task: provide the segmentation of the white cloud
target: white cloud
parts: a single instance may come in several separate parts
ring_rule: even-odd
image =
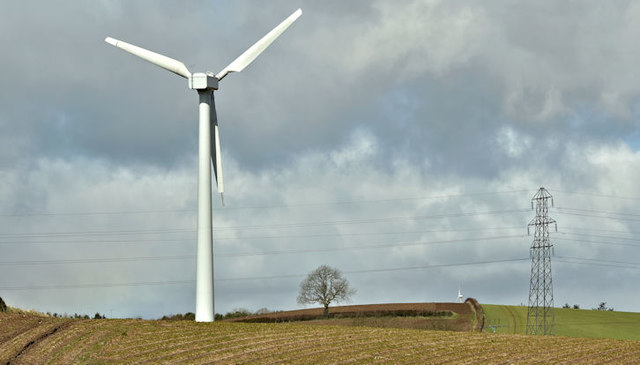
[[[351,138],[351,144],[347,147],[331,153],[330,156],[331,160],[340,168],[349,165],[356,165],[360,162],[364,162],[375,155],[377,151],[375,137],[369,133],[362,131],[354,132]]]
[[[422,75],[426,72],[441,75],[451,72],[458,65],[465,65],[478,51],[478,47],[485,35],[486,20],[480,7],[469,4],[454,4],[444,1],[413,1],[401,3],[376,2],[374,6],[378,17],[365,27],[358,25],[353,32],[356,36],[353,43],[355,47],[349,63],[351,73],[371,72],[396,77],[403,80]]]
[[[503,126],[497,133],[496,139],[500,147],[506,152],[509,157],[514,158],[521,157],[524,153],[529,152],[532,148],[532,139],[529,137],[521,135],[510,126]]]

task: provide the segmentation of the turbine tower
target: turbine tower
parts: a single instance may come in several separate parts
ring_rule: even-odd
[[[214,322],[213,259],[212,196],[211,164],[216,178],[217,189],[224,205],[223,193],[224,189],[220,148],[220,141],[213,92],[218,89],[218,82],[231,72],[240,72],[247,66],[295,21],[303,12],[299,9],[273,29],[217,74],[211,72],[191,73],[182,62],[128,43],[108,37],[104,41],[156,65],[187,79],[189,88],[197,91],[199,98],[199,137],[198,190],[197,250],[196,269],[196,308],[195,319],[199,322]]]

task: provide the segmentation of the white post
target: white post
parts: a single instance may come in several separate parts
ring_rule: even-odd
[[[196,284],[196,306],[195,321],[200,322],[214,322],[214,294],[213,271],[212,212],[211,155],[211,132],[210,113],[213,94],[211,89],[198,90],[199,98],[199,151],[198,184],[198,206]]]

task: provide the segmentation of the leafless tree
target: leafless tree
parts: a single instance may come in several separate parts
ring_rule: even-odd
[[[300,285],[300,292],[296,301],[300,304],[309,304],[318,303],[324,305],[324,316],[328,319],[329,311],[329,305],[333,302],[339,302],[348,301],[356,291],[343,276],[340,270],[325,265],[321,265],[307,276],[305,280]]]

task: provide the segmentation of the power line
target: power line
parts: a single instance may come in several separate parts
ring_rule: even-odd
[[[179,213],[192,213],[198,211],[194,209],[182,209],[178,210],[141,210],[119,211],[97,211],[75,212],[34,212],[28,213],[6,214],[0,214],[0,217],[24,217],[47,216],[85,216],[108,215],[122,215],[145,214]]]
[[[175,281],[147,282],[117,283],[107,283],[85,284],[50,285],[41,285],[19,286],[14,286],[0,287],[0,290],[10,291],[17,290],[36,290],[59,289],[71,289],[94,288],[123,287],[149,286],[166,285],[170,285],[191,284],[195,283],[195,280],[179,280]]]
[[[593,244],[609,245],[614,246],[635,247],[640,247],[640,245],[636,244],[621,243],[604,241],[591,241],[580,239],[574,239],[557,237],[553,240],[558,240],[574,242],[580,243]]]
[[[243,240],[276,239],[293,238],[315,238],[338,237],[376,236],[389,235],[413,234],[436,233],[463,232],[473,232],[521,229],[523,227],[513,226],[507,227],[475,228],[429,230],[407,231],[383,232],[368,232],[346,233],[311,234],[289,235],[246,236],[238,237],[224,237],[216,236],[216,242],[234,241]],[[185,238],[163,239],[143,239],[141,238],[121,240],[98,240],[50,241],[6,241],[4,242],[0,241],[0,245],[21,244],[73,244],[77,243],[86,244],[132,244],[142,242],[182,242],[186,240],[195,240],[195,237],[183,237]]]
[[[595,197],[610,198],[626,200],[640,200],[640,197],[629,197],[612,195],[608,195],[597,193],[588,192],[584,192],[568,191],[564,190],[548,189],[548,190],[567,194],[582,195]]]
[[[23,233],[0,233],[0,238],[27,238],[50,237],[72,237],[76,236],[80,237],[87,236],[123,235],[135,235],[156,234],[160,233],[164,234],[171,233],[181,233],[188,232],[192,233],[197,231],[195,229],[178,228],[174,229],[164,229],[142,230],[121,230],[99,231],[78,231],[56,232],[45,232]]]
[[[571,233],[561,232],[557,232],[557,233],[565,235],[569,235],[582,236],[592,238],[600,238],[613,239],[629,241],[640,241],[640,238],[622,237],[605,235],[589,234]]]
[[[329,234],[274,235],[235,237],[217,237],[217,242],[245,240],[270,239],[299,238],[351,237],[358,236],[413,234],[434,233],[486,231],[520,229],[520,227],[512,226],[507,226],[503,227],[481,228],[453,229],[429,230],[386,232],[333,233]],[[182,238],[153,238],[145,239],[141,238],[121,240],[88,240],[60,241],[37,241],[33,242],[27,241],[0,241],[0,245],[21,244],[121,244],[136,244],[142,242],[182,242],[195,239],[192,237],[184,237]],[[640,238],[612,236],[559,231],[557,234],[568,236],[581,236],[589,238],[599,238],[630,241],[640,241]],[[195,230],[166,230],[162,231],[129,231],[125,233],[124,231],[115,231],[115,235],[131,234],[172,233],[195,233]],[[605,244],[636,247],[639,245],[630,244],[616,243],[604,241],[585,241],[577,239],[561,238],[556,239],[571,241],[582,242],[596,244]],[[599,231],[621,233],[628,233],[632,234],[640,232],[628,232],[624,231],[592,229],[591,231]],[[98,233],[107,235],[110,231],[99,232]],[[32,234],[27,234],[24,238],[32,238]],[[66,232],[65,236],[73,234],[70,232]],[[41,234],[37,234],[38,238],[46,233]],[[19,236],[15,236],[11,238],[23,238]],[[565,229],[579,229],[570,227]],[[90,232],[97,234],[98,232]]]
[[[175,280],[173,281],[139,282],[125,283],[106,283],[84,284],[50,285],[7,286],[0,286],[0,290],[10,291],[25,290],[73,289],[92,288],[123,287],[149,286],[194,284],[196,280]],[[438,264],[403,267],[363,270],[344,271],[347,274],[360,274],[386,272],[403,271],[452,267],[481,265],[525,261],[529,261],[529,258],[517,258],[513,259],[509,259],[460,263]],[[622,262],[591,259],[586,259],[560,256],[556,261],[563,263],[593,265],[621,268],[638,268],[639,263],[624,263],[632,266],[621,266]],[[218,282],[265,280],[282,279],[304,277],[308,274],[283,274],[285,275],[262,276],[230,278],[215,279]],[[591,261],[589,262],[577,262],[569,261],[570,259],[576,260]]]
[[[588,261],[590,262],[578,262],[569,260],[561,259],[556,260],[559,262],[571,264],[587,265],[594,266],[612,267],[616,268],[635,269],[640,269],[640,266],[635,266],[635,264],[631,264],[634,266],[628,265],[614,264],[603,262],[605,263],[594,262]]]
[[[233,230],[246,230],[280,228],[297,228],[313,226],[344,225],[382,223],[400,221],[407,221],[429,219],[468,217],[482,215],[488,215],[514,213],[528,212],[528,209],[513,209],[509,210],[490,211],[478,212],[468,212],[419,216],[390,217],[352,220],[334,221],[306,222],[283,224],[279,224],[248,226],[244,226],[240,227],[236,226],[224,227],[218,227],[216,231]]]
[[[451,267],[468,266],[502,263],[524,261],[528,261],[528,258],[519,258],[515,259],[509,259],[486,261],[461,263],[443,264],[422,265],[418,266],[401,267],[377,269],[360,270],[350,271],[344,271],[345,274],[363,274],[387,272],[402,271],[406,271],[427,269]],[[220,281],[229,281],[252,280],[263,280],[274,279],[289,278],[304,277],[308,274],[293,274],[291,275],[278,275],[274,276],[252,277],[231,278],[225,279],[220,279]]]
[[[487,192],[466,193],[413,197],[378,199],[369,199],[327,202],[315,202],[271,205],[265,206],[241,206],[237,207],[229,206],[225,207],[224,210],[268,209],[312,206],[319,206],[342,205],[369,203],[408,201],[439,199],[446,199],[460,197],[490,195],[517,193],[522,193],[530,191],[529,189],[521,189],[517,190],[511,190]],[[193,213],[197,211],[196,209],[176,209],[174,210],[135,210],[103,211],[67,212],[38,212],[7,214],[0,214],[0,217],[19,217],[42,216],[83,216],[106,215],[154,214],[161,213]]]
[[[500,263],[515,262],[522,261],[528,261],[530,258],[518,258],[516,259],[510,259],[496,260],[476,262],[472,262],[449,264],[439,264],[418,266],[397,268],[379,269],[364,270],[354,271],[345,272],[345,273],[356,274],[360,274],[380,272],[400,271],[411,270],[415,270],[437,268],[449,267],[468,266],[489,264]]]
[[[12,241],[0,242],[0,245],[14,245],[18,244],[23,245],[34,245],[43,244],[47,245],[54,244],[81,244],[85,245],[112,244],[126,244],[130,245],[132,244],[152,242],[152,243],[165,242],[174,242],[195,241],[195,237],[185,237],[187,238],[163,239],[139,239],[141,238],[122,240],[93,240],[55,241]]]
[[[568,211],[586,213],[594,213],[608,216],[609,215],[616,215],[634,217],[640,217],[640,213],[627,213],[607,211],[591,209],[572,208],[568,208],[556,207],[559,211]],[[563,212],[567,214],[573,214],[568,212]],[[608,218],[610,217],[605,217]]]
[[[521,230],[523,228],[516,226],[510,226],[508,227],[476,228],[426,230],[408,231],[380,232],[367,232],[345,233],[314,234],[292,235],[281,235],[259,236],[226,237],[218,237],[217,241],[243,240],[264,239],[302,238],[313,238],[336,237],[370,236],[375,235],[375,236],[388,235],[411,234],[438,233],[465,232],[495,231],[500,230],[510,230],[517,229]]]
[[[625,221],[640,221],[640,215],[637,216],[637,218],[630,218],[618,217],[608,216],[596,215],[584,213],[578,213],[572,212],[560,211],[556,213],[558,213],[563,215],[567,215],[583,217],[596,218],[602,218],[614,220]]]
[[[335,205],[343,205],[367,203],[394,202],[401,201],[431,200],[432,199],[447,199],[461,197],[474,196],[491,195],[528,192],[531,189],[522,189],[518,190],[512,190],[488,192],[467,193],[427,196],[400,198],[382,199],[360,200],[325,202],[298,203],[282,205],[261,206],[233,207],[226,208],[226,210],[241,209],[267,209],[289,207],[318,206]]]
[[[522,238],[527,236],[521,235],[513,235],[509,236],[481,237],[463,239],[420,242],[400,242],[388,244],[378,244],[355,246],[349,246],[329,248],[299,249],[258,252],[236,253],[231,253],[227,254],[221,253],[214,255],[218,257],[257,256],[266,255],[289,254],[308,253],[313,253],[354,250],[369,249],[373,249],[394,248],[416,246],[451,243],[470,242],[479,241],[496,240],[516,238]]]
[[[520,238],[527,237],[524,235],[506,235],[502,236],[480,237],[447,240],[412,242],[400,242],[373,244],[356,246],[349,246],[325,248],[297,249],[254,252],[239,252],[217,253],[214,257],[235,257],[258,256],[327,252],[375,249],[393,248],[442,244],[498,240]],[[153,261],[193,259],[196,256],[190,255],[179,255],[175,256],[155,256],[133,257],[103,258],[70,259],[50,260],[36,260],[0,261],[0,266],[41,265],[74,264],[105,263],[131,262],[140,261]],[[608,242],[596,242],[564,238],[555,238],[562,240],[583,243],[612,245],[636,247],[640,247],[640,245]],[[557,256],[566,259],[569,257]]]
[[[184,256],[168,256],[146,257],[133,257],[111,258],[96,258],[74,259],[45,260],[15,261],[0,261],[0,266],[11,266],[34,265],[66,264],[81,264],[104,263],[126,262],[149,261],[176,260],[191,259],[196,257],[192,255]]]
[[[217,253],[213,255],[216,257],[236,257],[259,256],[290,254],[315,253],[328,252],[373,249],[395,248],[439,244],[443,244],[484,241],[508,239],[526,237],[523,235],[511,235],[509,236],[479,237],[460,239],[448,240],[412,242],[401,242],[374,244],[367,245],[324,248],[278,250],[257,252]],[[70,259],[48,260],[36,260],[4,261],[0,261],[0,266],[40,265],[61,264],[111,263],[145,261],[180,260],[196,258],[192,255],[182,256],[168,256],[104,258]]]
[[[161,285],[192,284],[196,282],[193,280],[180,280],[176,281],[142,282],[124,283],[107,283],[85,284],[52,285],[12,286],[0,286],[0,290],[10,291],[19,290],[34,290],[57,289],[76,289],[87,288],[110,287],[121,287],[144,286]],[[406,271],[426,269],[481,265],[523,261],[530,260],[527,258],[518,258],[516,259],[508,259],[488,261],[427,265],[364,270],[345,271],[346,274],[361,274],[400,271]],[[216,282],[241,281],[282,279],[304,277],[308,274],[283,274],[285,275],[263,276],[215,279]]]
[[[592,262],[603,263],[612,264],[631,265],[636,266],[640,269],[640,262],[629,262],[623,261],[607,260],[597,259],[579,258],[575,257],[559,256],[555,256],[558,258],[568,260],[576,260]]]
[[[625,231],[606,229],[597,229],[586,227],[564,227],[564,225],[562,230],[582,231],[601,232],[619,233],[628,234],[640,234],[640,231],[633,231],[625,230]]]
[[[349,220],[307,222],[246,226],[227,226],[217,227],[214,232],[233,230],[285,229],[318,226],[341,225],[350,225],[380,223],[417,220],[445,218],[453,218],[500,214],[527,212],[529,209],[512,209],[508,210],[504,210],[477,212],[466,212],[443,214],[420,216],[412,216],[377,218]],[[0,238],[22,238],[74,236],[127,235],[167,233],[195,232],[195,229],[185,228],[177,228],[173,229],[137,230],[90,231],[52,232],[18,233],[1,233]]]

